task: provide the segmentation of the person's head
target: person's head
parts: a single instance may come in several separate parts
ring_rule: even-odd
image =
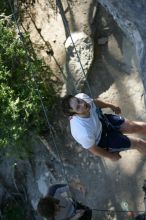
[[[37,209],[41,216],[45,217],[46,218],[53,218],[58,210],[59,210],[59,200],[56,199],[50,196],[42,198],[41,198],[38,203],[37,208]]]
[[[65,96],[62,100],[62,109],[65,115],[68,116],[78,115],[82,116],[83,115],[87,115],[89,113],[90,105],[88,103],[81,99],[73,96],[72,95],[69,95]]]

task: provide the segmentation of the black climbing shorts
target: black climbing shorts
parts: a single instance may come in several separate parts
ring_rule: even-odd
[[[107,114],[105,115],[113,127],[112,129],[106,129],[104,125],[103,124],[101,138],[98,144],[97,144],[98,146],[106,149],[111,152],[118,152],[122,151],[127,150],[130,148],[131,142],[130,144],[130,139],[125,135],[120,132],[120,126],[124,123],[125,119],[121,116],[117,115]]]
[[[82,209],[86,211],[84,212],[83,216],[80,217],[79,220],[92,220],[92,211],[89,207],[85,206],[78,202],[76,204],[76,211],[78,209]]]

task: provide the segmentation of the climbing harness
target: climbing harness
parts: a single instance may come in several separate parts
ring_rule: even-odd
[[[110,122],[106,116],[107,115],[103,113],[101,109],[102,108],[96,107],[96,112],[102,124],[103,129],[106,131],[115,130],[116,126],[115,126]]]

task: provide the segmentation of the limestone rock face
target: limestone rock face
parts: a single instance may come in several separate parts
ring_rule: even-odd
[[[141,76],[143,83],[145,91],[146,93],[146,51],[145,53],[146,45],[146,37],[145,39],[146,33],[146,28],[145,24],[146,20],[146,12],[145,14],[146,8],[146,2],[145,0],[133,1],[132,0],[126,1],[106,0],[99,0],[96,2],[98,2],[112,15],[114,19],[127,36],[133,43],[135,47],[138,61],[139,61],[139,67],[141,74]],[[146,96],[145,99],[146,101]]]
[[[66,53],[65,76],[66,74],[66,85],[64,91],[65,94],[68,90],[68,92],[73,93],[80,92],[80,91],[82,88],[86,79],[88,71],[91,65],[93,58],[93,43],[90,37],[84,33],[82,32],[71,33],[71,37],[68,38],[65,43]]]

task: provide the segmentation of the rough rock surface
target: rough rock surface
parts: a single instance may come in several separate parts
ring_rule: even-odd
[[[28,142],[28,145],[32,146],[32,153],[27,160],[18,161],[14,167],[15,159],[11,161],[6,160],[2,163],[0,168],[2,189],[1,194],[12,192],[22,193],[27,202],[31,202],[31,206],[35,209],[39,198],[45,194],[49,185],[60,182],[74,182],[76,189],[80,189],[80,193],[75,192],[75,198],[94,209],[94,220],[100,219],[103,220],[129,220],[127,213],[116,211],[127,210],[144,210],[142,186],[145,178],[146,163],[146,159],[134,150],[121,153],[122,159],[116,163],[112,162],[108,160],[95,157],[88,152],[82,149],[71,137],[68,122],[61,114],[59,121],[54,122],[55,131],[54,134],[55,142],[49,134],[46,138],[47,142],[37,137],[32,138],[32,143]],[[145,109],[143,99],[143,87],[137,63],[144,55],[144,49],[142,54],[138,48],[143,48],[145,31],[141,30],[145,28],[144,24],[146,20],[142,8],[137,11],[141,4],[145,9],[145,1],[132,1],[98,0],[110,13],[108,13],[94,1],[76,1],[63,1],[67,19],[72,32],[84,32],[92,37],[94,41],[94,59],[88,75],[88,80],[92,93],[94,97],[98,95],[107,100],[120,105],[123,115],[129,119],[146,121]],[[26,29],[29,31],[31,39],[38,51],[51,66],[58,78],[63,78],[61,74],[66,58],[64,43],[66,39],[65,29],[63,25],[62,18],[58,11],[53,13],[52,7],[48,8],[48,1],[44,0],[32,1],[32,5],[27,8],[28,10],[24,17]],[[126,30],[124,24],[125,19],[130,20],[131,24],[136,26],[136,32],[140,38],[140,46],[130,37],[129,30],[132,35],[134,29],[129,27]],[[54,57],[48,57],[45,51],[46,43],[52,46],[54,53]],[[108,37],[108,42],[104,45],[98,45],[97,41],[101,36]],[[82,90],[89,94],[86,84]],[[35,219],[42,219],[36,212]],[[107,211],[103,212],[102,209],[110,209],[112,212]],[[120,30],[114,20],[114,18],[121,28]],[[117,14],[113,18],[110,14],[114,15],[115,11]],[[121,29],[127,34],[128,38],[124,34]],[[54,1],[49,1],[50,5]],[[28,16],[30,12],[32,17]],[[118,12],[120,17],[118,20]],[[143,13],[143,20],[141,19]]]
[[[146,38],[145,40],[146,31],[145,24],[146,16],[145,12],[146,8],[146,2],[145,0],[133,1],[132,0],[126,1],[106,0],[98,0],[97,2],[101,3],[108,11],[113,17],[114,19],[134,45],[136,49],[136,52],[139,65],[139,69],[141,73],[141,76],[143,83],[145,91],[146,93]]]
[[[68,37],[65,43],[66,53],[65,72],[66,77],[65,82],[66,87],[66,92],[66,93],[61,95],[64,96],[67,92],[72,94],[75,93],[82,91],[83,86],[86,80],[88,72],[93,60],[93,42],[91,38],[89,36],[82,32],[71,33],[71,36]]]

